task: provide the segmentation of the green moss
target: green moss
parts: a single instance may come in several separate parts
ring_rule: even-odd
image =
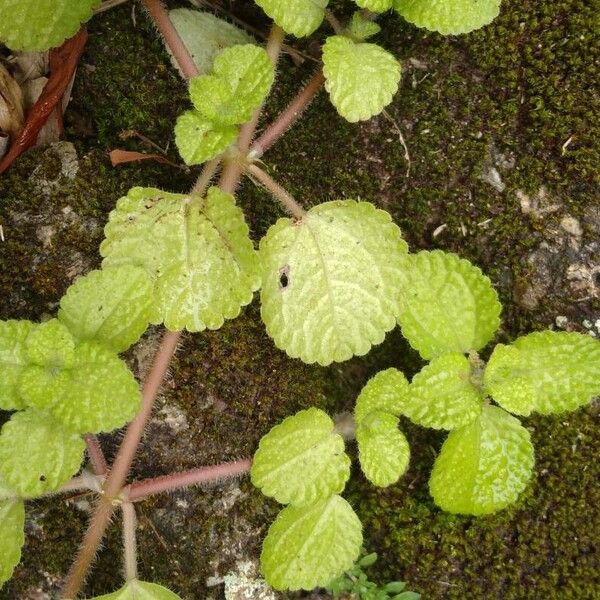
[[[593,90],[598,49],[591,4],[580,0],[506,0],[497,23],[466,37],[446,38],[416,30],[392,15],[383,16],[379,41],[403,59],[404,73],[400,91],[389,111],[404,135],[411,155],[410,177],[395,127],[384,116],[355,126],[341,120],[322,92],[304,117],[265,158],[266,165],[305,207],[336,198],[363,198],[391,211],[413,249],[439,247],[456,252],[478,263],[492,278],[505,303],[503,339],[548,324],[549,315],[562,314],[565,300],[550,295],[538,312],[526,312],[513,301],[514,287],[529,277],[522,257],[543,239],[547,223],[521,215],[517,189],[532,195],[544,184],[576,217],[593,199],[598,154]],[[594,598],[600,585],[597,541],[600,523],[589,507],[598,505],[598,436],[594,436],[594,409],[557,419],[529,419],[536,443],[538,477],[515,509],[479,520],[444,515],[431,505],[426,482],[443,435],[403,423],[413,448],[410,472],[397,486],[381,492],[366,483],[356,468],[348,494],[363,519],[369,549],[380,552],[381,579],[405,579],[426,598]],[[53,152],[26,154],[0,182],[0,212],[5,238],[0,255],[0,313],[3,318],[36,318],[52,313],[74,276],[97,266],[103,226],[118,197],[134,185],[152,185],[175,191],[190,189],[195,176],[167,166],[144,163],[110,167],[105,152],[118,147],[148,151],[137,138],[120,139],[122,130],[135,129],[163,147],[170,143],[169,158],[179,162],[171,140],[175,116],[188,105],[186,90],[143,15],[133,27],[129,7],[120,7],[93,21],[67,116],[66,138],[74,142],[80,158],[77,175],[42,193],[31,172],[52,180],[59,166]],[[367,356],[325,369],[289,360],[265,335],[256,303],[219,331],[185,337],[151,427],[135,465],[134,478],[250,455],[261,435],[284,416],[312,404],[333,412],[351,409],[359,389],[376,371],[393,365],[412,375],[422,363],[396,330]],[[140,505],[142,576],[174,585],[184,598],[221,597],[205,587],[206,577],[233,567],[237,556],[258,556],[261,538],[278,508],[243,481],[239,493],[232,487],[162,496]],[[23,560],[12,583],[0,593],[2,599],[24,598],[32,586],[57,591],[53,578],[65,573],[87,517],[73,506],[46,500],[34,503]],[[89,595],[115,589],[120,583],[120,537],[116,521],[86,590]],[[257,240],[282,213],[262,190],[245,181],[238,196]],[[263,124],[273,118],[315,69],[311,61],[297,67],[284,57],[275,92],[267,107]],[[498,168],[506,189],[501,193],[480,179],[493,148],[515,161],[512,168]],[[175,434],[160,415],[165,406],[185,415],[187,428]],[[267,26],[251,3],[235,2],[233,8],[263,31]],[[102,442],[112,454],[119,436],[106,436]],[[446,229],[434,238],[433,232],[445,223]],[[311,44],[293,41],[307,50]]]

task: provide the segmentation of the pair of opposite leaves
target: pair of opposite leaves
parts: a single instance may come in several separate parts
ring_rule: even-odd
[[[355,0],[357,5],[372,12],[381,13],[393,8],[408,21],[420,27],[448,35],[467,33],[490,23],[498,14],[501,0],[442,0]],[[256,0],[257,4],[285,31],[298,37],[308,36],[318,28],[323,20],[329,0]]]

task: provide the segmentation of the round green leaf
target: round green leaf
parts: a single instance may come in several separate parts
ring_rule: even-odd
[[[189,52],[200,73],[206,73],[211,70],[215,56],[225,48],[239,44],[247,44],[252,42],[252,38],[241,29],[224,20],[217,17],[209,12],[183,8],[169,10],[169,17]],[[174,66],[178,68],[177,60],[173,59]],[[171,52],[167,44],[166,49]]]
[[[57,319],[52,319],[39,325],[33,329],[27,338],[25,343],[27,356],[29,362],[35,365],[46,367],[54,371],[72,366],[74,358],[75,341],[67,328]]]
[[[391,101],[397,91],[401,75],[401,64],[387,51],[375,44],[354,41],[344,36],[330,36],[323,47],[323,72],[326,79],[325,86],[335,107],[344,118],[351,122],[366,120],[380,113]]]
[[[410,449],[406,438],[398,428],[398,418],[388,413],[380,411],[371,412],[359,424],[356,431],[356,438],[358,446],[360,465],[366,477],[375,485],[381,487],[386,487],[396,482],[404,473],[408,467],[410,456]]]
[[[324,9],[327,7],[329,0],[255,0],[268,16],[274,20],[278,25],[288,33],[298,37],[308,36],[318,28],[324,17]]]
[[[111,431],[122,426],[133,418],[139,409],[141,398],[138,384],[126,364],[112,352],[103,346],[88,342],[76,346],[73,367],[53,372],[43,367],[32,366],[24,370],[20,381],[19,392],[28,405],[40,410],[47,410],[53,414],[56,419],[70,429],[81,433]]]
[[[501,305],[489,279],[477,267],[453,254],[436,250],[420,252],[410,256],[410,269],[402,290],[402,307],[399,319],[403,334],[424,359],[430,359],[443,354],[454,352],[464,353],[479,350],[489,342],[498,328]]]
[[[18,393],[18,384],[22,371],[30,362],[27,354],[25,341],[35,326],[31,321],[18,321],[10,320],[0,322],[0,409],[5,410],[23,409],[25,405]]]
[[[14,413],[11,418],[2,428],[0,435],[0,476],[10,488],[23,497],[35,497],[57,489],[71,478],[79,469],[82,463],[85,444],[80,435],[64,428],[61,424],[46,413],[33,410],[28,410]]]
[[[408,21],[417,26],[446,35],[467,33],[491,23],[499,13],[501,0],[446,0],[442,1],[436,0],[394,0],[394,5],[397,11]]]
[[[496,346],[484,372],[484,384],[487,392],[505,409],[518,415],[528,415],[535,411],[544,414],[562,413],[573,410],[590,402],[594,396],[600,395],[600,342],[588,335],[568,332],[543,331],[530,334],[519,338],[509,346],[500,344]]]
[[[238,317],[242,306],[249,304],[260,285],[260,270],[258,261],[242,211],[235,204],[234,197],[212,187],[205,198],[166,193],[152,188],[133,188],[126,197],[120,199],[105,229],[106,239],[100,247],[104,267],[125,264],[141,265],[156,279],[155,292],[158,314],[157,322],[163,321],[168,329],[175,331],[185,329],[194,332],[222,327],[225,319]]]
[[[157,584],[136,580],[131,580],[124,585],[121,589],[115,592],[93,598],[92,600],[181,600],[180,596],[166,588]]]
[[[350,568],[358,557],[362,543],[362,526],[351,506],[340,496],[335,495],[331,497],[303,507],[289,506],[282,510],[272,525],[264,542],[261,557],[262,571],[268,583],[277,590],[311,590],[317,587],[323,587]]]
[[[368,10],[372,12],[379,13],[384,12],[392,8],[393,4],[393,0],[355,0],[356,4],[360,7],[364,9]]]
[[[24,543],[24,527],[25,515],[24,504],[22,500],[14,498],[10,499],[0,499],[0,586],[11,578],[14,569],[20,561],[21,555],[21,549]]]
[[[360,424],[367,415],[374,411],[381,411],[395,415],[403,414],[404,409],[408,399],[409,384],[403,373],[394,368],[390,368],[379,372],[367,382],[357,399],[354,414],[356,422]]]
[[[434,465],[429,484],[430,490],[436,504],[446,511],[454,513],[477,515],[493,513],[516,501],[519,495],[525,488],[531,476],[534,463],[534,454],[529,433],[517,419],[498,407],[486,406],[477,420],[462,428],[452,431],[443,445]]]
[[[261,241],[259,253],[263,269],[262,306],[261,313],[269,334],[278,347],[308,363],[316,362],[325,365],[367,353],[372,345],[380,343],[394,324],[394,317],[399,312],[399,298],[407,249],[399,230],[387,213],[366,202],[334,201],[315,206],[300,220],[280,219]]]
[[[235,140],[238,134],[238,127],[213,123],[196,110],[185,112],[178,117],[175,127],[175,141],[181,156],[188,165],[194,165],[203,163],[214,158],[226,150]]]
[[[262,438],[253,460],[251,472],[252,483],[266,495],[274,498],[282,504],[306,505],[342,491],[350,474],[350,460],[344,451],[344,439],[334,431],[334,424],[327,414],[317,408],[309,408],[287,418]]]
[[[122,352],[138,341],[152,320],[153,302],[153,283],[144,269],[131,265],[121,265],[117,267],[93,271],[78,279],[67,291],[61,300],[58,318],[79,341],[88,340],[100,342],[116,352]]]
[[[78,30],[81,24],[92,17],[93,9],[100,4],[100,0],[0,0],[0,40],[13,50],[42,51],[60,45],[68,38],[72,37]]]
[[[274,66],[265,50],[252,44],[233,46],[221,52],[214,61],[213,74],[196,77],[190,82],[190,95],[196,109],[210,121],[224,125],[232,125],[244,123],[250,120],[255,109],[261,105],[270,90],[274,80]]]
[[[480,415],[483,402],[483,393],[471,383],[471,366],[468,359],[461,354],[451,353],[434,359],[414,376],[409,389],[409,400],[406,405],[403,414],[419,425],[436,429],[455,429],[468,424],[473,421]]]

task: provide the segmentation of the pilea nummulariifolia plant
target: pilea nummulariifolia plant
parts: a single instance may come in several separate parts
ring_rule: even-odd
[[[478,353],[492,340],[500,324],[501,306],[489,279],[467,260],[437,250],[411,254],[391,216],[367,202],[337,199],[306,210],[259,165],[259,159],[296,120],[323,84],[340,115],[353,123],[379,114],[391,101],[400,81],[401,65],[386,49],[365,40],[378,33],[377,14],[393,9],[412,24],[445,34],[465,33],[489,23],[499,11],[499,0],[356,0],[359,9],[345,26],[327,9],[327,0],[255,0],[274,21],[265,50],[208,13],[175,10],[172,21],[157,0],[142,0],[188,82],[193,108],[180,116],[175,127],[176,145],[187,164],[205,166],[190,194],[181,194],[150,188],[135,188],[117,202],[104,231],[102,268],[77,279],[62,298],[57,317],[41,323],[6,321],[0,323],[0,409],[13,412],[0,433],[0,583],[8,580],[20,559],[27,499],[74,490],[95,490],[99,499],[61,596],[75,599],[116,508],[123,515],[125,586],[105,599],[177,599],[178,595],[157,584],[140,581],[137,576],[135,503],[152,494],[250,472],[253,484],[284,506],[264,540],[261,562],[265,578],[275,590],[305,590],[327,585],[353,567],[364,541],[360,520],[342,494],[351,470],[344,444],[355,438],[362,472],[377,487],[395,484],[408,467],[410,446],[398,426],[401,415],[422,426],[450,431],[431,472],[430,491],[438,507],[453,513],[484,516],[515,502],[532,475],[535,457],[529,433],[517,416],[562,413],[584,405],[600,392],[600,342],[583,334],[548,331],[533,333],[493,348],[487,364]],[[127,477],[147,420],[182,331],[198,333],[236,317],[259,289],[263,321],[276,346],[294,358],[323,365],[365,354],[398,323],[408,341],[428,363],[410,382],[395,368],[377,373],[359,394],[352,419],[336,423],[323,411],[311,407],[285,419],[263,438],[253,458],[127,484]],[[0,39],[13,49],[38,50],[58,45],[90,17],[99,0],[0,0]],[[335,32],[323,43],[323,65],[286,110],[255,139],[260,110],[271,89],[285,33],[300,37],[314,33],[326,19]],[[291,216],[275,222],[256,250],[234,194],[242,173],[265,186]],[[136,343],[150,324],[162,324],[167,329],[141,390],[119,355]],[[129,424],[113,464],[108,468],[95,434]],[[194,19],[204,28],[191,55],[181,40]],[[86,446],[92,469],[80,471]],[[219,185],[209,185],[220,169]],[[203,73],[193,60],[201,55]]]

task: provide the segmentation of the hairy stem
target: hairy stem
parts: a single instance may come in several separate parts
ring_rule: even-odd
[[[127,582],[137,579],[138,575],[137,562],[137,546],[136,533],[137,519],[134,505],[130,502],[125,502],[122,504],[123,526],[124,565],[125,574],[125,578]]]
[[[288,192],[269,175],[254,163],[246,167],[246,173],[257,179],[283,206],[285,210],[295,217],[299,219],[303,218],[306,213],[305,211]]]
[[[113,502],[123,487],[156,398],[182,333],[166,331],[157,351],[151,368],[144,383],[141,409],[128,427],[104,486],[104,494],[92,517],[88,530],[80,547],[63,592],[63,598],[74,598],[78,593],[103,537],[113,511]]]
[[[124,492],[125,497],[132,502],[141,500],[149,496],[178,489],[209,482],[213,482],[224,479],[239,476],[249,471],[251,464],[251,458],[213,466],[199,468],[145,480],[131,484]]]
[[[300,117],[320,90],[325,80],[322,69],[319,69],[312,77],[307,84],[287,107],[272,124],[268,126],[251,147],[250,153],[253,158],[260,158]]]
[[[203,197],[220,165],[222,160],[222,156],[218,156],[204,165],[204,167],[194,186],[191,191],[191,194],[197,194]]]
[[[253,139],[263,106],[261,106],[254,111],[252,119],[241,127],[237,143],[239,151],[242,156],[246,156],[248,152]],[[238,161],[230,161],[226,166],[222,174],[219,186],[225,192],[230,193],[234,193],[241,176],[242,168]],[[273,64],[274,68],[276,68],[285,35],[285,33],[278,25],[273,24],[267,41],[266,50]]]
[[[188,50],[171,21],[166,10],[162,5],[160,0],[141,0],[150,17],[156,25],[176,60],[184,76],[188,80],[198,75],[199,72]]]
[[[325,13],[325,17],[328,22],[334,31],[336,35],[344,35],[345,30],[341,23],[332,11],[326,8]]]
[[[107,462],[97,437],[93,434],[86,434],[83,436],[86,443],[89,457],[94,473],[98,476],[104,476],[108,470]]]
[[[90,565],[94,558],[111,518],[113,511],[113,504],[102,499],[93,514],[78,553],[68,575],[66,583],[61,593],[61,598],[66,599],[74,599],[77,595],[88,571]]]

